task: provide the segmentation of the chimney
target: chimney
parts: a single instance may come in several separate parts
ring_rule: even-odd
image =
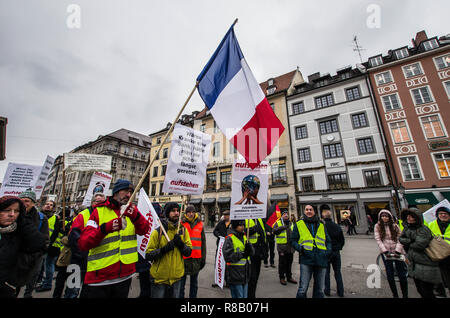
[[[422,30],[422,31],[416,33],[415,39],[412,39],[412,43],[414,47],[418,47],[420,43],[428,39],[427,35],[425,31],[426,30]]]

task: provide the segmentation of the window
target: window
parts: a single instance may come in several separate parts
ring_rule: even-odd
[[[165,176],[167,168],[167,165],[162,165],[161,168],[161,176]]]
[[[390,127],[393,138],[394,143],[397,144],[402,143],[411,142],[411,138],[408,129],[406,125],[406,121],[400,121],[398,122],[390,123]]]
[[[432,100],[430,92],[427,86],[423,87],[422,87],[414,89],[411,90],[414,100],[415,104],[418,105],[432,102],[434,100]]]
[[[332,158],[341,157],[343,156],[342,147],[343,146],[339,143],[335,144],[329,145],[324,145],[323,147],[324,155],[326,159]]]
[[[425,137],[428,139],[440,137],[444,137],[445,133],[442,124],[438,115],[433,115],[429,116],[423,117],[422,116],[421,121],[425,134]]]
[[[134,150],[133,153],[133,157],[136,158],[139,156],[139,152],[136,150]]]
[[[375,76],[377,84],[378,85],[383,85],[389,83],[393,81],[390,71],[385,71],[387,72],[380,73],[376,75]]]
[[[155,166],[153,169],[153,173],[152,177],[157,177],[158,173],[158,166]]]
[[[116,157],[112,157],[112,168],[116,168],[117,162],[117,158]]]
[[[271,108],[274,113],[275,111],[275,104],[274,103],[270,103]]]
[[[395,53],[396,59],[402,59],[409,56],[409,53],[407,48],[401,48],[403,49],[396,50]]]
[[[168,157],[168,148],[164,148],[163,151],[163,157],[164,159]]]
[[[443,84],[444,86],[449,99],[450,99],[450,81],[445,82]]]
[[[404,180],[407,181],[422,179],[419,169],[417,161],[417,159],[414,155],[410,157],[404,157],[400,158],[400,162],[402,171],[403,172]]]
[[[393,95],[387,95],[382,97],[382,101],[385,109],[386,111],[390,111],[402,108],[400,106],[400,104],[398,98],[396,94],[391,94]]]
[[[332,94],[328,94],[323,96],[317,97],[315,98],[315,102],[316,108],[322,108],[330,106],[334,104],[334,102]]]
[[[450,54],[447,54],[447,55],[434,58],[434,60],[438,70],[441,70],[446,68],[450,66]]]
[[[406,79],[407,78],[408,78],[416,76],[423,74],[422,68],[421,67],[419,63],[416,63],[406,66],[403,67],[403,71]]]
[[[337,174],[332,174],[327,176],[329,185],[329,189],[332,190],[348,189],[349,187],[346,173],[339,173]]]
[[[124,149],[124,154],[127,155],[128,155],[129,151],[129,149],[130,148],[126,147]]]
[[[375,152],[372,139],[370,137],[368,138],[358,139],[357,141],[358,145],[358,149],[360,154],[364,154],[371,153]]]
[[[215,142],[213,145],[213,157],[218,157],[220,154],[220,142]]]
[[[213,129],[214,133],[218,133],[219,131],[219,129],[216,122],[214,120],[214,131]]]
[[[303,139],[308,138],[307,127],[306,125],[302,125],[304,126],[295,127],[296,139]]]
[[[151,185],[151,196],[155,196],[156,194],[156,184],[154,183],[152,184]]]
[[[346,90],[346,96],[348,101],[355,100],[355,99],[359,99],[361,97],[360,94],[359,87],[355,87],[347,89]]]
[[[450,175],[450,151],[446,153],[438,154],[434,154],[435,161],[439,172],[439,176],[444,178],[448,178]]]
[[[206,128],[206,125],[205,124],[201,124],[200,127],[200,131],[204,133]]]
[[[307,176],[305,177],[301,177],[301,181],[302,189],[304,192],[310,192],[314,191],[313,177],[311,176]]]
[[[268,82],[268,86],[270,86],[274,85],[274,79],[269,79]]]
[[[439,46],[439,44],[438,44],[436,39],[432,39],[422,43],[424,50],[426,51],[440,47]]]
[[[280,184],[287,184],[287,180],[286,165],[285,163],[279,163],[271,166],[272,170],[272,183],[273,185]]]
[[[319,122],[319,126],[320,134],[326,134],[336,132],[338,132],[338,128],[337,121],[336,119],[331,119],[333,120],[330,120]]]
[[[298,162],[300,163],[307,162],[311,161],[310,150],[309,148],[302,148],[297,150],[298,156]]]
[[[158,145],[161,144],[161,137],[157,137],[157,143]]]
[[[237,153],[237,149],[235,148],[233,144],[229,143],[229,154],[235,154]]]
[[[124,160],[122,162],[122,169],[126,169],[127,167],[127,162],[128,161]]]
[[[215,171],[213,172],[207,172],[207,180],[206,185],[207,189],[205,190],[216,190],[216,173]]]
[[[267,90],[267,95],[273,94],[276,90],[276,87],[272,87],[268,89]]]
[[[382,186],[380,172],[379,170],[367,170],[369,171],[364,171],[364,176],[366,183],[367,187],[373,187]]]
[[[301,102],[292,104],[292,109],[293,115],[294,115],[305,112],[304,102],[302,100]]]
[[[231,170],[226,170],[228,171],[221,171],[221,189],[231,189]]]
[[[163,195],[163,183],[160,183],[159,191],[159,195]]]
[[[352,115],[352,120],[353,128],[358,128],[367,127],[368,125],[367,119],[365,113],[359,113],[361,114],[356,114]]]
[[[371,67],[375,67],[379,65],[383,64],[382,56],[380,55],[369,59],[369,64],[370,62]]]

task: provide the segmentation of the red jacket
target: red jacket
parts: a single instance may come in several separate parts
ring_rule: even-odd
[[[132,274],[136,271],[135,264],[124,264],[120,261],[100,270],[89,272],[86,273],[84,284],[89,284],[98,283],[106,280],[110,280],[128,276]],[[87,251],[99,245],[99,244],[107,234],[102,232],[99,222],[99,217],[97,208],[95,208],[91,214],[89,222],[82,232],[78,243],[80,250]],[[148,232],[150,225],[146,218],[142,217],[135,206],[138,215],[134,221],[135,230],[137,235],[144,235]],[[120,204],[110,197],[102,204],[97,207],[104,206],[114,210],[118,217],[120,216]]]

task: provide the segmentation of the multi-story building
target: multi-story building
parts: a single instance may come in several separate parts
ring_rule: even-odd
[[[371,86],[387,144],[389,164],[392,170],[394,184],[403,207],[415,206],[424,211],[445,198],[450,198],[450,141],[449,137],[450,121],[450,54],[449,37],[435,38],[428,38],[424,30],[417,33],[412,42],[412,46],[405,45],[389,51],[387,55],[380,54],[372,57],[364,64],[368,70]]]
[[[71,151],[73,153],[86,153],[112,156],[112,165],[110,173],[112,177],[110,188],[111,190],[116,179],[128,179],[136,186],[146,168],[148,163],[151,144],[151,138],[145,135],[125,129],[121,129],[106,135],[101,135],[94,141],[89,142],[76,148]],[[93,172],[89,172],[67,171],[65,176],[66,184],[65,188],[67,205],[72,206],[81,205],[89,185],[91,177]],[[62,156],[58,156],[44,188],[43,196],[50,194],[57,194],[59,202],[61,201],[60,196],[62,192]]]
[[[308,76],[308,81],[295,86],[295,91],[287,97],[287,101],[294,172],[297,183],[298,216],[302,215],[305,205],[311,204],[320,212],[326,204],[332,211],[334,222],[341,223],[348,215],[353,214],[353,220],[357,222],[357,230],[367,231],[367,214],[374,215],[383,207],[393,211],[392,188],[386,164],[386,158],[375,111],[369,89],[366,74],[349,66],[337,70],[336,75],[316,73]]]

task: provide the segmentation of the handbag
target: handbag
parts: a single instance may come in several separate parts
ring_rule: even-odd
[[[430,259],[435,262],[441,261],[449,256],[450,256],[450,244],[446,243],[444,239],[440,236],[433,236],[433,238],[430,242],[428,247],[425,250],[425,252]]]
[[[60,241],[63,243],[63,247],[60,253],[56,262],[56,265],[62,267],[67,267],[71,262],[71,256],[72,254],[71,249],[68,245],[67,238],[66,236]]]

